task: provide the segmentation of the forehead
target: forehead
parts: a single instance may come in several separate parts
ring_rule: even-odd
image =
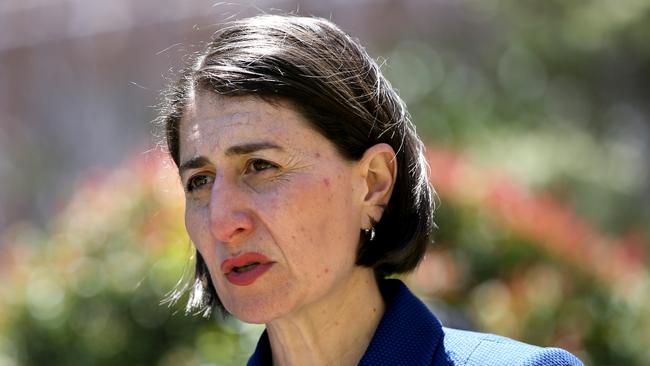
[[[305,119],[290,103],[281,100],[269,102],[255,96],[225,97],[208,92],[196,92],[181,121],[179,135],[181,161],[185,157],[198,154],[207,154],[209,149],[212,152],[222,151],[233,145],[262,139],[270,140],[283,145],[290,149],[298,150],[313,146],[329,143],[323,136],[315,131]]]

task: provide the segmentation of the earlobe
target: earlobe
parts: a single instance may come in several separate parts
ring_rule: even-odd
[[[396,179],[397,169],[397,162],[393,148],[389,144],[382,143],[373,146],[366,150],[363,157],[361,166],[366,188],[366,193],[363,199],[364,209],[366,218],[362,220],[367,222],[369,217],[376,222],[380,220],[382,214],[391,197],[394,184]],[[369,221],[368,226],[372,225]]]

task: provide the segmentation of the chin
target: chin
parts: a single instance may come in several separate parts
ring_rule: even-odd
[[[253,324],[266,324],[284,315],[284,312],[271,308],[267,307],[263,306],[235,306],[232,308],[226,307],[229,313],[242,322]]]
[[[244,296],[234,299],[221,299],[224,306],[229,313],[242,322],[253,324],[266,324],[274,320],[287,314],[289,308],[286,303],[286,299],[270,299],[269,296],[255,296],[253,297]]]
[[[278,281],[259,281],[265,279],[262,278],[251,285],[242,287],[232,286],[225,282],[219,283],[216,289],[221,302],[227,311],[234,317],[243,322],[253,324],[268,324],[274,320],[285,316],[295,310],[297,304],[301,297],[296,292],[297,289],[289,283]]]

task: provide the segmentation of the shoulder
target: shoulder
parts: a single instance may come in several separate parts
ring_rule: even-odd
[[[566,351],[555,348],[544,348],[530,345],[497,335],[459,330],[444,327],[427,306],[420,300],[399,280],[384,280],[379,284],[386,303],[386,310],[359,364],[361,366],[398,365],[470,366],[582,366],[582,362]]]
[[[446,357],[451,364],[468,366],[475,365],[488,365],[553,366],[584,365],[580,360],[567,351],[557,348],[545,348],[531,345],[493,334],[472,332],[448,328],[443,328],[443,346]]]

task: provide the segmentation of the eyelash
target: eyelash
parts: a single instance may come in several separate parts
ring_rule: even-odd
[[[213,179],[214,178],[208,175],[200,174],[194,176],[189,179],[186,185],[186,190],[189,194],[190,193],[198,189],[200,189],[204,186],[212,182]],[[197,185],[197,181],[199,181],[200,180],[209,180],[209,182],[205,182]]]
[[[270,169],[274,169],[278,167],[277,165],[270,162],[266,160],[260,159],[251,159],[246,165],[245,174],[252,173],[257,173]],[[260,169],[251,170],[257,162],[267,166]]]
[[[266,160],[260,159],[253,159],[247,162],[244,170],[244,174],[254,174],[261,173],[265,171],[271,169],[275,169],[279,167],[277,165]],[[190,177],[186,185],[186,191],[189,193],[194,191],[200,189],[206,185],[210,184],[215,179],[209,175],[199,174],[194,176]],[[260,163],[265,166],[261,167],[254,168],[255,165]],[[199,180],[208,180],[208,182],[198,183]]]

